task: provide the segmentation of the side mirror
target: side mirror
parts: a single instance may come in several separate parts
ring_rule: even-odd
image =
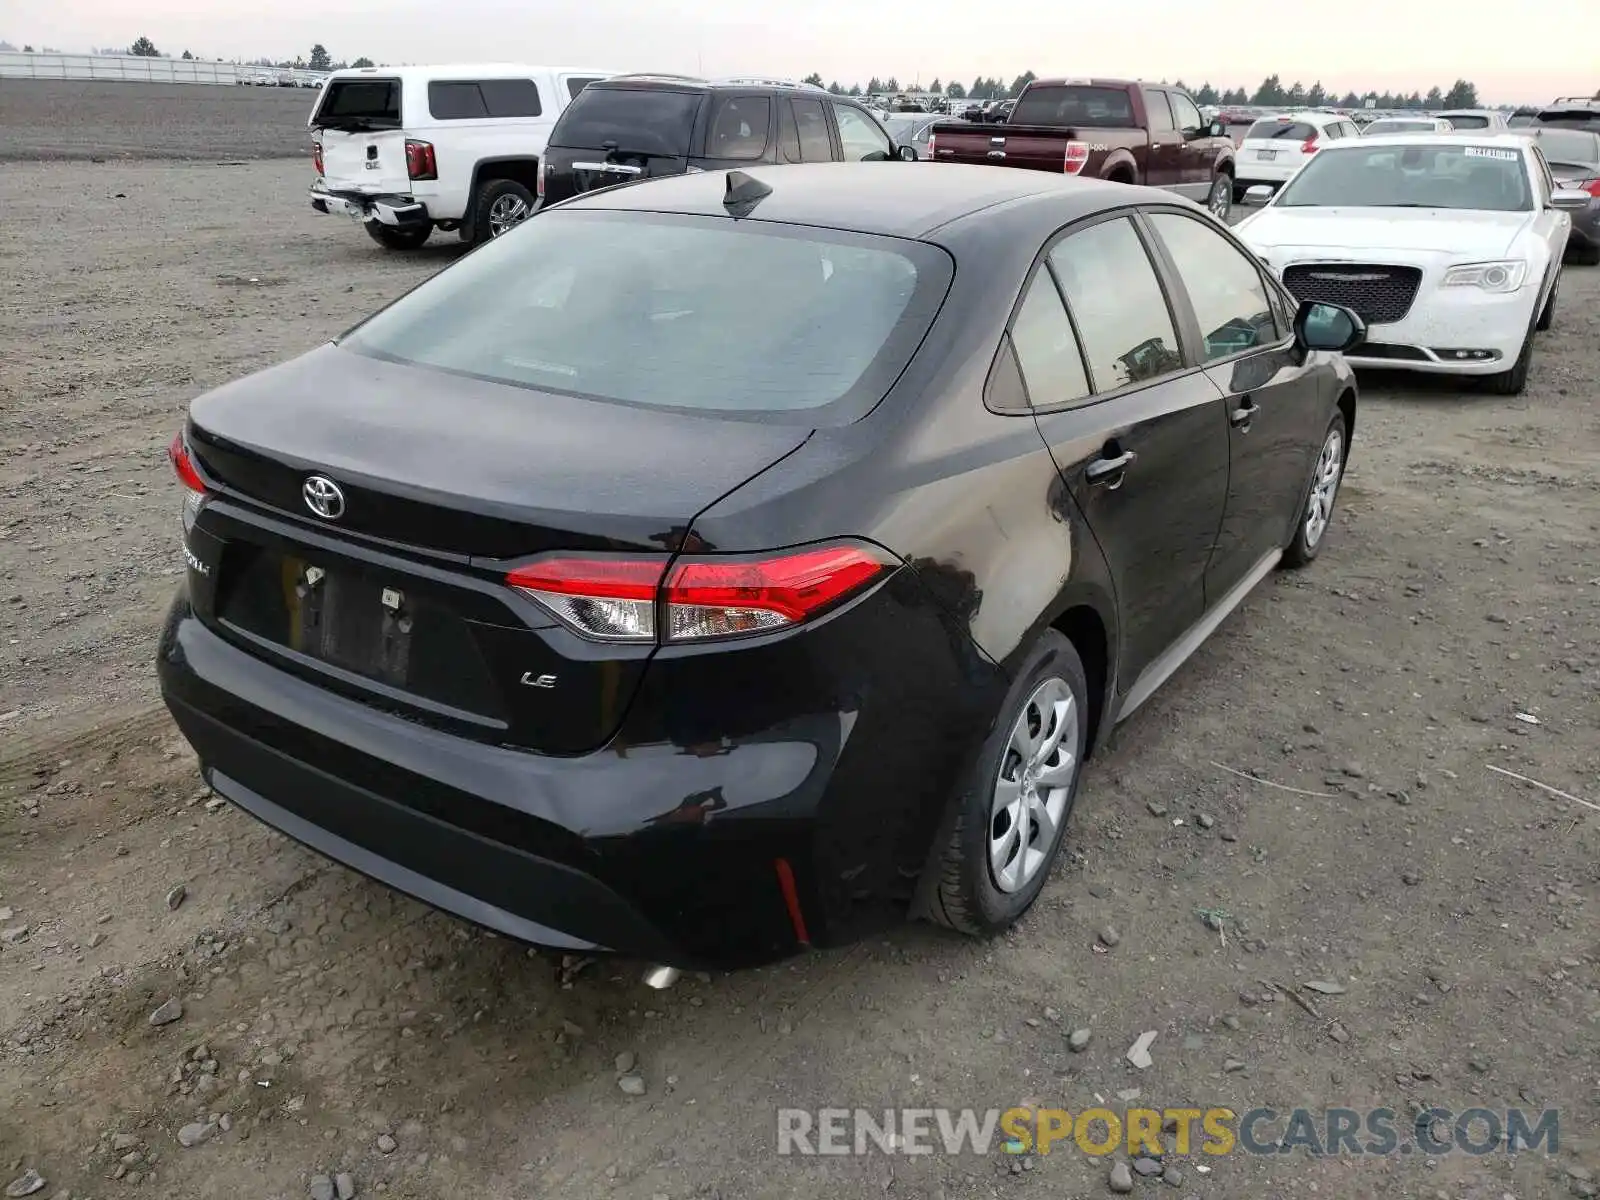
[[[1259,207],[1269,203],[1273,195],[1273,190],[1268,184],[1253,185],[1246,189],[1242,202],[1245,206]]]
[[[919,156],[915,147],[908,144],[899,147],[897,153],[899,160],[903,161],[912,162],[917,161]]]
[[[1366,325],[1356,313],[1344,307],[1320,302],[1306,301],[1301,303],[1293,322],[1293,331],[1297,342],[1306,349],[1345,352],[1359,346],[1366,336]]]
[[[1225,135],[1225,130],[1221,123],[1213,121],[1208,128],[1208,136],[1213,137],[1221,137]]]
[[[1558,188],[1552,194],[1550,205],[1553,209],[1569,211],[1579,211],[1587,209],[1594,198],[1588,191],[1570,188]]]

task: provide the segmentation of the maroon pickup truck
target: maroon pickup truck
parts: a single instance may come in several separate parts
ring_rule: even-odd
[[[1205,204],[1220,219],[1226,220],[1233,196],[1234,146],[1221,125],[1206,122],[1191,97],[1177,88],[1130,81],[1098,79],[1047,79],[1028,83],[1005,124],[946,121],[933,126],[928,156],[934,161],[1017,167],[1165,188]]]

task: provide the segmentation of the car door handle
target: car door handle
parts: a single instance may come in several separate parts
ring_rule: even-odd
[[[1258,408],[1251,397],[1246,396],[1241,398],[1239,405],[1231,410],[1229,414],[1230,424],[1247,432],[1251,419],[1258,413]]]
[[[1107,485],[1113,489],[1121,485],[1127,468],[1137,457],[1133,451],[1126,451],[1114,457],[1103,457],[1089,464],[1085,472],[1087,480],[1091,485]]]

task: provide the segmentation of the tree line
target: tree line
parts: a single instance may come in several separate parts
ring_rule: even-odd
[[[1319,80],[1308,87],[1298,80],[1285,88],[1279,75],[1271,75],[1252,91],[1242,88],[1219,89],[1208,82],[1191,89],[1181,79],[1173,85],[1190,93],[1199,104],[1220,106],[1249,105],[1268,107],[1307,107],[1334,106],[1359,109],[1370,99],[1378,109],[1428,108],[1437,109],[1476,108],[1480,102],[1475,84],[1460,78],[1446,90],[1436,86],[1424,93],[1364,92],[1349,91],[1343,94],[1325,89]],[[818,72],[806,77],[805,82],[824,88],[835,95],[892,94],[905,90],[924,91],[956,100],[991,100],[1017,97],[1026,85],[1038,77],[1029,70],[1016,77],[1008,86],[999,78],[978,76],[970,85],[936,79],[924,90],[918,85],[903,87],[896,77],[872,77],[864,87],[859,84],[826,83]]]
[[[257,58],[244,65],[285,69],[294,69],[324,72],[349,68],[372,67],[376,65],[370,58],[361,57],[349,62],[333,60],[327,50],[320,42],[311,47],[309,57],[297,57],[293,60],[275,60],[268,58]],[[172,57],[158,49],[150,38],[141,36],[125,51],[130,55],[142,57]],[[194,60],[195,56],[186,48],[179,57],[184,60]],[[216,62],[223,62],[228,60],[217,58]]]

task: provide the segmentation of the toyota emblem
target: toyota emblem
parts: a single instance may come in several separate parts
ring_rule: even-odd
[[[316,515],[327,520],[338,520],[345,512],[345,497],[339,486],[333,480],[321,475],[311,475],[305,481],[302,488],[303,498],[308,508]]]

